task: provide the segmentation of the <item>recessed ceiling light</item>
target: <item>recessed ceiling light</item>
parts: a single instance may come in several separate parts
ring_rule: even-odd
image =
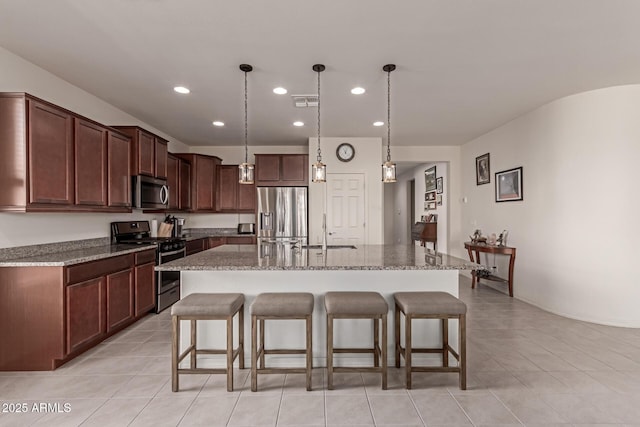
[[[276,94],[282,95],[287,93],[287,90],[285,88],[281,87],[277,87],[273,89],[273,92]]]
[[[361,87],[356,87],[352,89],[351,88],[351,93],[357,95],[363,94],[365,93],[365,89]]]
[[[293,125],[297,127],[305,126],[303,125],[305,124],[301,121],[297,121],[293,122]]]
[[[182,86],[176,86],[175,88],[174,86],[174,91],[181,94],[189,94],[190,92],[191,91],[187,88]]]
[[[373,125],[379,127],[379,126],[383,126],[384,124],[385,123],[381,121],[377,121],[373,123]]]
[[[214,121],[211,123],[215,126],[220,127],[224,126],[224,122],[220,121]]]

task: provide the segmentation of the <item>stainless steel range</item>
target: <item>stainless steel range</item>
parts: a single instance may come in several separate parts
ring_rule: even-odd
[[[150,225],[148,221],[123,221],[123,222],[111,222],[111,238],[113,243],[122,244],[133,244],[138,245],[147,244],[156,245],[156,265],[163,264],[186,256],[186,240],[181,238],[174,237],[168,238],[154,238],[150,237]],[[156,313],[159,313],[176,302],[180,299],[180,272],[166,271],[164,272],[156,272]]]

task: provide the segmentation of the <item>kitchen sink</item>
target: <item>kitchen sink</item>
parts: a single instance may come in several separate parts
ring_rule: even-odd
[[[350,245],[327,245],[327,249],[357,249],[356,246]],[[300,248],[307,249],[322,249],[322,245],[304,245]]]

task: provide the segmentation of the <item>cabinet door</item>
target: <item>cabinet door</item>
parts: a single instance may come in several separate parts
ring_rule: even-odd
[[[179,191],[180,163],[178,158],[169,154],[167,161],[167,183],[169,187],[169,201],[168,208],[175,210],[179,209],[180,202],[179,197]]]
[[[239,212],[246,212],[251,213],[255,212],[256,207],[257,203],[257,199],[256,184],[238,184],[238,200],[237,207]]]
[[[191,199],[192,201],[191,192],[191,164],[184,160],[180,160],[179,164],[180,172],[180,180],[179,178],[180,192],[179,190],[180,198],[179,209],[184,210],[190,210],[192,206]]]
[[[252,236],[229,236],[231,237],[226,237],[226,244],[255,244],[255,238]]]
[[[107,322],[107,333],[133,319],[134,315],[133,299],[134,295],[133,282],[133,269],[129,269],[116,273],[111,274],[106,277],[106,288],[107,314],[106,318]]]
[[[138,317],[145,314],[154,308],[156,303],[155,280],[154,263],[148,263],[135,267],[135,316]]]
[[[29,164],[29,203],[61,204],[66,205],[74,204],[73,150],[73,129],[72,116],[65,112],[52,106],[46,105],[33,100],[29,100],[29,123],[28,142]]]
[[[256,155],[256,180],[259,185],[277,185],[280,180],[280,155]]]
[[[137,130],[137,159],[135,159],[137,166],[138,173],[142,175],[154,176],[155,170],[155,136],[140,130]]]
[[[154,169],[156,178],[166,179],[168,171],[168,154],[167,141],[155,137],[155,162]]]
[[[101,277],[76,284],[66,286],[66,333],[67,341],[66,346],[67,354],[72,352],[79,348],[95,341],[99,341],[106,332],[105,311],[106,307],[105,292],[105,277]]]
[[[237,212],[238,180],[238,169],[237,165],[220,165],[217,167],[216,210],[218,212]]]
[[[75,123],[75,203],[78,205],[107,206],[107,131],[104,127],[76,118]]]
[[[308,185],[308,155],[282,155],[281,160],[281,180],[285,183],[294,183],[297,185]]]
[[[207,239],[201,238],[203,239],[198,239],[186,242],[186,255],[191,255],[202,251],[205,250],[205,240]]]
[[[224,245],[226,242],[226,238],[224,237],[210,237],[208,240],[208,245],[209,249]]]
[[[215,207],[214,204],[214,193],[213,188],[215,180],[215,161],[211,158],[200,156],[196,156],[196,189],[194,210],[213,211]]]
[[[108,161],[108,205],[115,207],[131,207],[131,189],[130,154],[130,142],[129,138],[113,132],[109,132],[108,135],[107,157]]]

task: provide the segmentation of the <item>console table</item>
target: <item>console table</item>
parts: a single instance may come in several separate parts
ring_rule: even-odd
[[[516,254],[516,248],[504,246],[497,246],[479,243],[465,242],[464,245],[468,252],[469,256],[471,262],[480,263],[480,253],[489,253],[507,255],[510,257],[509,262],[509,269],[508,280],[491,274],[487,276],[478,277],[476,270],[472,271],[472,288],[475,288],[476,280],[478,284],[481,278],[508,284],[510,298],[513,297],[513,273]]]

